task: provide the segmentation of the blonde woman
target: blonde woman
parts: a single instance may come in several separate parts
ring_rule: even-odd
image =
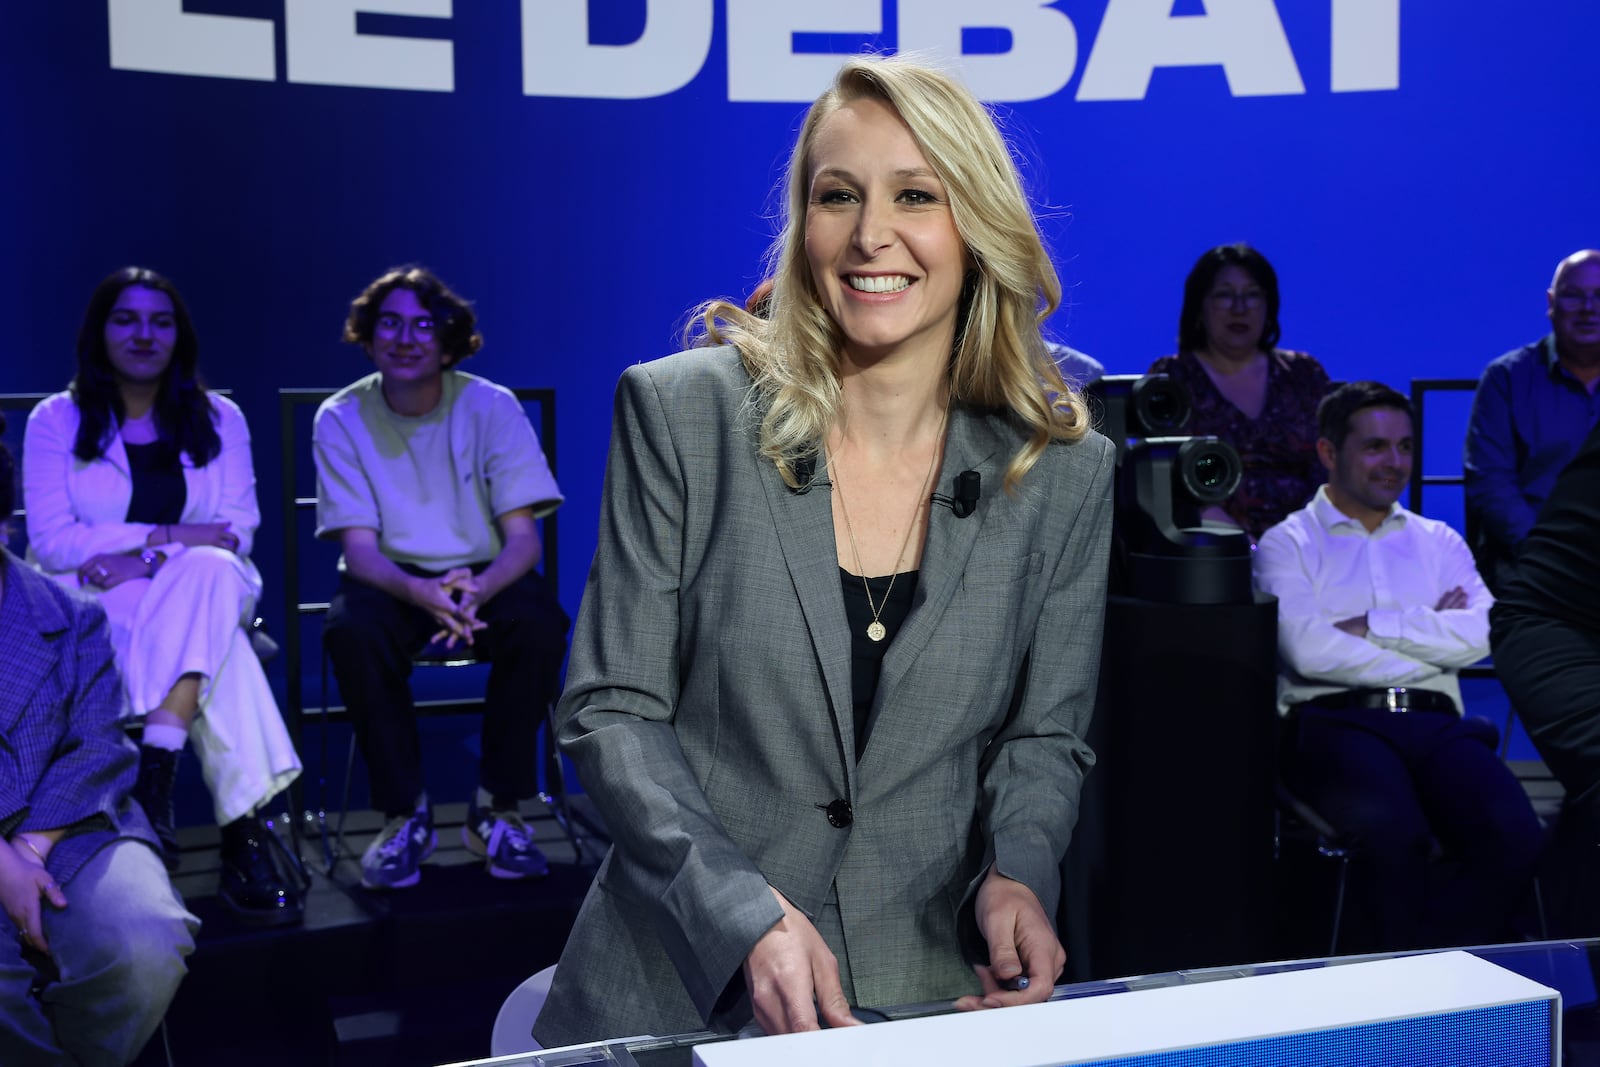
[[[598,547],[579,619],[557,730],[615,838],[570,939],[534,1034],[547,1046],[637,1032],[666,1033],[755,1021],[769,1033],[850,1024],[851,1008],[947,998],[966,1009],[1044,1000],[1065,960],[1051,923],[1082,778],[1093,758],[1083,742],[1095,691],[1110,524],[1112,453],[1052,364],[1037,326],[1060,294],[1006,145],[986,110],[952,78],[903,60],[851,59],[806,118],[788,170],[786,224],[774,247],[766,319],[720,301],[706,308],[706,347],[628,369],[618,389]]]

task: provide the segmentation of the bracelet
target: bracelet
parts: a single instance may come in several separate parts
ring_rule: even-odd
[[[47,861],[45,856],[31,840],[23,834],[19,833],[13,838],[13,842],[20,842],[33,852],[38,859],[41,866],[46,865]]]

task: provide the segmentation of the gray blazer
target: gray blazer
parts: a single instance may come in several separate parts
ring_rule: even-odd
[[[754,446],[760,417],[736,351],[696,350],[628,369],[618,386],[597,548],[576,628],[567,686],[556,710],[557,731],[616,841],[586,898],[534,1032],[546,1047],[638,1033],[665,1034],[699,1029],[728,999],[749,949],[782,916],[767,884],[813,918],[835,892],[844,943],[829,946],[850,964],[859,1004],[882,1006],[956,996],[979,988],[970,963],[983,957],[969,898],[989,864],[1029,885],[1052,916],[1059,895],[1058,872],[1092,755],[1082,741],[1094,703],[1109,547],[1113,450],[1102,436],[1050,446],[1014,496],[1002,492],[1003,469],[1023,438],[1008,418],[957,407],[951,412],[939,491],[949,495],[957,472],[979,470],[984,494],[966,519],[935,506],[910,615],[885,656],[863,756],[854,758],[850,646],[827,487],[792,492]],[[836,827],[825,810],[838,799],[849,803],[854,821]]]

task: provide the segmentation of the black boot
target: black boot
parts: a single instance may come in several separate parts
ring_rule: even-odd
[[[177,871],[180,862],[179,847],[176,835],[173,801],[174,786],[182,750],[169,750],[143,744],[140,748],[140,763],[138,777],[132,793],[145,812],[158,839],[163,860],[169,872]]]
[[[298,891],[283,878],[275,862],[268,831],[255,816],[246,816],[221,827],[221,873],[219,895],[226,906],[241,919],[252,924],[277,925],[299,922],[303,915],[303,905]]]

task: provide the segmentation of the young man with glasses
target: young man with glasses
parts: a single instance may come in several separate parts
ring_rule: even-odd
[[[1475,554],[1486,581],[1495,592],[1515,571],[1519,551],[1556,479],[1600,418],[1600,249],[1575,252],[1559,263],[1546,295],[1551,334],[1496,359],[1485,369],[1476,391],[1465,449],[1467,517]]]
[[[343,338],[364,348],[377,369],[321,404],[313,428],[318,481],[317,536],[340,541],[343,552],[339,589],[331,602],[323,639],[369,770],[374,804],[386,814],[385,828],[361,857],[362,882],[371,889],[395,889],[418,883],[420,863],[435,847],[432,808],[423,786],[421,752],[409,679],[413,658],[432,643],[475,654],[491,663],[483,721],[480,781],[463,829],[465,844],[496,878],[541,876],[548,869],[517,804],[537,792],[535,743],[542,717],[557,688],[568,620],[536,569],[543,551],[535,520],[556,510],[563,498],[521,404],[510,391],[457,368],[483,344],[471,307],[425,268],[392,269],[367,287],[350,308]]]

